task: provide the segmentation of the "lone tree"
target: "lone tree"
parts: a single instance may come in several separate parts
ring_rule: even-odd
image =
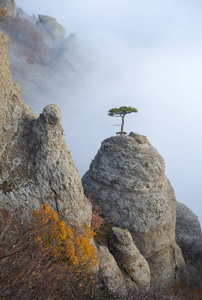
[[[138,112],[137,109],[129,106],[130,107],[124,106],[119,107],[121,108],[113,108],[108,111],[108,115],[114,117],[121,117],[122,119],[121,130],[120,134],[122,135],[126,132],[123,131],[124,125],[124,121],[126,113],[127,114]]]

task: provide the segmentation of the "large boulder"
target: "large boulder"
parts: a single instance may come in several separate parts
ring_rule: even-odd
[[[197,259],[198,256],[202,257],[202,236],[201,227],[198,218],[193,212],[191,209],[190,209],[185,205],[181,203],[177,202],[176,215],[176,240],[177,244],[181,247],[183,254],[187,259],[193,259],[195,255]]]
[[[163,159],[154,147],[149,143],[146,137],[131,132],[129,136],[120,136],[112,137],[103,141],[100,149],[92,162],[89,170],[84,176],[82,180],[85,193],[88,197],[90,194],[95,203],[102,207],[105,220],[114,226],[125,228],[129,230],[137,247],[142,255],[149,261],[152,279],[160,284],[171,284],[175,282],[176,274],[176,263],[175,258],[176,254],[175,233],[176,209],[176,201],[174,192],[172,187],[165,175],[165,165]]]
[[[0,138],[0,206],[9,209],[13,209],[19,206],[25,212],[29,212],[34,209],[38,209],[42,203],[48,202],[52,208],[56,210],[63,219],[74,226],[81,225],[84,223],[90,225],[92,213],[90,203],[84,195],[80,176],[76,168],[63,138],[63,130],[60,123],[61,117],[60,109],[55,105],[49,105],[45,107],[42,113],[39,117],[35,116],[22,100],[20,86],[12,81],[7,53],[8,37],[0,31]]]
[[[2,7],[8,11],[8,16],[16,17],[17,15],[17,10],[15,0],[0,0],[0,7]]]

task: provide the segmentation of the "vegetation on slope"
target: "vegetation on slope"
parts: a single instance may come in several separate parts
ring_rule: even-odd
[[[35,211],[31,216],[27,216],[26,220],[22,218],[20,212],[9,213],[1,209],[0,219],[0,299],[74,299],[83,298],[92,293],[96,285],[94,268],[98,265],[95,247],[90,243],[95,232],[84,224],[83,228],[75,229],[72,228],[59,219],[58,214],[54,211],[46,204],[43,204],[39,211]]]

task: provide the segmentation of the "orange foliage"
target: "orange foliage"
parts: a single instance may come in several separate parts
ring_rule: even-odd
[[[0,7],[0,20],[2,20],[3,21],[6,17],[8,13],[8,10],[7,10],[2,7]]]
[[[93,230],[87,226],[82,226],[82,228],[76,230],[67,225],[59,219],[58,214],[54,211],[45,203],[39,211],[35,211],[29,218],[24,219],[19,211],[15,211],[10,213],[0,209],[0,299],[7,299],[11,300],[22,299],[48,299],[52,300],[81,299],[91,299],[91,295],[99,292],[99,287],[97,275],[92,269],[97,265],[96,249],[91,245],[91,241],[94,234]]]
[[[95,228],[93,229],[98,230],[104,223],[104,219],[101,217],[99,212],[93,211],[92,216],[92,228]]]
[[[103,225],[105,221],[104,220],[101,216],[101,213],[102,209],[99,205],[95,205],[93,204],[93,200],[90,195],[88,198],[88,200],[92,203],[93,207],[92,218],[91,224],[93,229],[96,231]]]
[[[30,63],[34,63],[39,60],[40,60],[40,58],[44,53],[45,49],[44,38],[42,34],[35,25],[26,20],[10,17],[8,16],[5,20],[5,21],[0,24],[1,25],[1,29],[13,40],[18,43],[23,50],[27,57],[27,61]],[[2,18],[1,15],[1,10],[0,13],[0,19]]]
[[[187,286],[180,283],[180,284],[173,286],[174,294],[180,298],[178,299],[187,299],[191,300],[194,299],[199,300],[197,299],[202,299],[202,290],[197,288],[190,288]]]
[[[32,215],[39,227],[43,224],[42,230],[38,230],[34,238],[35,242],[39,245],[42,252],[47,252],[46,256],[49,258],[53,258],[57,261],[63,262],[67,262],[69,267],[76,267],[78,272],[90,271],[98,264],[96,255],[96,251],[95,247],[90,243],[94,235],[94,231],[89,227],[85,225],[78,230],[74,230],[63,221],[60,220],[58,215],[55,211],[51,209],[47,203],[46,203],[41,206],[40,211],[35,211]]]

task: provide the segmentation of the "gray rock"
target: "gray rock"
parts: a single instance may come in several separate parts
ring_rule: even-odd
[[[192,259],[195,255],[197,256],[201,256],[202,258],[202,236],[201,227],[197,216],[185,205],[181,203],[177,202],[176,213],[176,240],[177,244],[181,247],[183,254],[186,258]]]
[[[112,230],[111,247],[111,251],[115,258],[119,266],[124,269],[127,274],[138,287],[144,288],[150,286],[150,269],[146,259],[142,256],[137,248],[134,243],[131,235],[128,230],[124,230],[120,228],[113,227]]]
[[[117,227],[127,228],[130,232],[136,245],[140,252],[149,262],[152,279],[160,284],[171,284],[175,282],[176,267],[175,258],[175,231],[176,209],[176,201],[173,189],[165,174],[165,166],[164,161],[155,148],[151,146],[146,137],[132,133],[128,136],[120,136],[112,137],[103,141],[100,149],[92,162],[89,170],[83,177],[83,185],[86,196],[90,195],[94,201],[102,207],[104,216],[107,222]]]
[[[127,291],[123,275],[118,266],[113,256],[109,251],[107,247],[103,246],[97,246],[99,261],[99,274],[108,295],[108,296],[115,297],[115,299],[117,299],[116,297],[126,296],[127,295]]]
[[[90,225],[92,213],[91,204],[84,195],[80,176],[76,168],[63,138],[63,130],[60,123],[61,113],[58,107],[52,104],[45,107],[41,115],[37,118],[21,99],[21,87],[12,81],[7,53],[7,47],[8,39],[6,35],[1,32],[0,35],[0,138],[0,206],[9,209],[13,209],[17,207],[22,208],[24,213],[29,212],[34,209],[38,209],[42,203],[48,202],[53,209],[57,210],[59,214],[65,221],[74,226],[81,225],[84,223]]]
[[[187,283],[187,280],[189,275],[187,270],[186,265],[184,258],[182,254],[182,251],[180,247],[176,244],[175,247],[175,252],[176,272],[176,279],[177,283],[183,283],[181,282]]]
[[[1,0],[0,3],[0,7],[2,7],[7,10],[8,10],[8,16],[16,17],[17,15],[17,10],[15,0]]]
[[[42,31],[44,32],[44,30],[47,32],[54,41],[60,42],[64,39],[65,31],[65,30],[62,25],[61,25],[57,22],[55,18],[49,17],[50,16],[39,15],[39,22],[37,22],[37,24]]]
[[[46,122],[51,124],[56,125],[58,123],[60,123],[61,119],[61,112],[57,105],[53,104],[51,105],[47,105],[44,109],[42,113],[46,120]]]

